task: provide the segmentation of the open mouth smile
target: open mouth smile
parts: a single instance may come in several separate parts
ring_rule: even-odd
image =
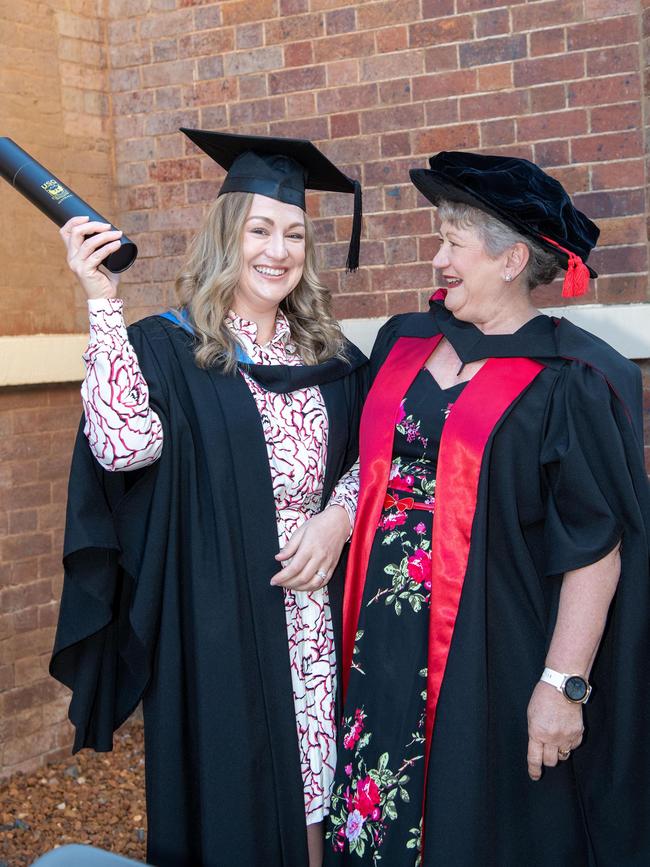
[[[254,268],[257,272],[263,276],[268,277],[282,277],[287,272],[287,268],[275,268],[268,266],[255,265]]]

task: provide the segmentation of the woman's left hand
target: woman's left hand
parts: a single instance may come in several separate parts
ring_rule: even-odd
[[[350,534],[350,521],[346,511],[342,506],[331,505],[301,525],[276,557],[282,564],[289,561],[288,565],[273,576],[270,583],[292,590],[313,591],[321,588],[329,581],[341,555],[342,549]]]
[[[553,767],[560,761],[566,760],[571,750],[576,749],[582,741],[583,731],[582,705],[571,703],[551,685],[541,682],[535,688],[528,706],[528,772],[531,780],[540,780],[542,773],[542,766]]]

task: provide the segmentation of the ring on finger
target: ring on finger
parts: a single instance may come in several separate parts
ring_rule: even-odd
[[[324,584],[324,583],[327,579],[327,573],[325,570],[319,569],[315,574],[316,576],[319,580],[320,585]]]
[[[571,749],[558,749],[558,757],[560,760],[564,760],[568,759],[571,753]]]

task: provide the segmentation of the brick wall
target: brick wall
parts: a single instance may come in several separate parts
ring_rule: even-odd
[[[350,196],[311,194],[308,208],[315,218],[325,274],[340,317],[373,317],[423,307],[432,287],[432,212],[408,181],[407,170],[438,149],[477,149],[521,155],[535,160],[563,181],[581,207],[602,225],[602,246],[592,260],[602,275],[588,301],[623,302],[648,301],[646,155],[643,105],[646,43],[650,35],[650,0],[364,0],[227,0],[217,3],[189,0],[24,0],[2,6],[0,25],[4,72],[0,84],[0,110],[6,122],[3,129],[108,216],[119,214],[118,222],[138,243],[141,256],[122,281],[131,319],[160,309],[172,300],[173,280],[188,242],[220,185],[221,171],[177,132],[179,125],[313,138],[332,159],[363,182],[365,215],[361,270],[353,276],[343,272],[351,215]],[[59,561],[67,464],[79,407],[77,386],[0,390],[0,774],[33,767],[69,744],[65,694],[45,676],[61,577]],[[0,334],[84,330],[84,303],[64,265],[55,228],[6,187],[0,217]],[[539,292],[539,304],[561,304],[557,287]]]
[[[66,719],[68,696],[46,673],[52,645],[61,586],[61,553],[67,479],[71,447],[79,418],[79,393],[76,385],[51,388],[0,389],[0,775],[35,767],[45,759],[54,757],[69,743],[70,733]]]
[[[344,0],[235,0],[212,4],[167,0],[108,0],[111,79],[118,170],[117,187],[123,226],[143,243],[141,259],[124,280],[126,296],[135,317],[171,300],[171,285],[187,242],[219,185],[220,170],[175,131],[181,125],[259,133],[313,137],[331,158],[364,182],[365,220],[362,260],[367,267],[351,278],[342,272],[350,219],[347,196],[312,195],[310,209],[317,219],[323,262],[340,317],[379,316],[424,304],[431,287],[431,212],[408,182],[407,170],[438,149],[480,149],[529,157],[551,171],[574,193],[578,204],[601,224],[603,245],[592,260],[602,275],[591,298],[602,302],[648,300],[644,143],[642,129],[640,45],[643,23],[638,2],[631,0],[555,0],[512,4],[498,0],[411,0],[349,3]],[[558,303],[556,288],[539,292],[539,303]]]

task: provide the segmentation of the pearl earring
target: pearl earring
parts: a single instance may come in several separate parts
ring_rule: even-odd
[[[509,282],[513,279],[512,278],[511,274],[507,273],[504,278],[505,280],[505,282]]]

